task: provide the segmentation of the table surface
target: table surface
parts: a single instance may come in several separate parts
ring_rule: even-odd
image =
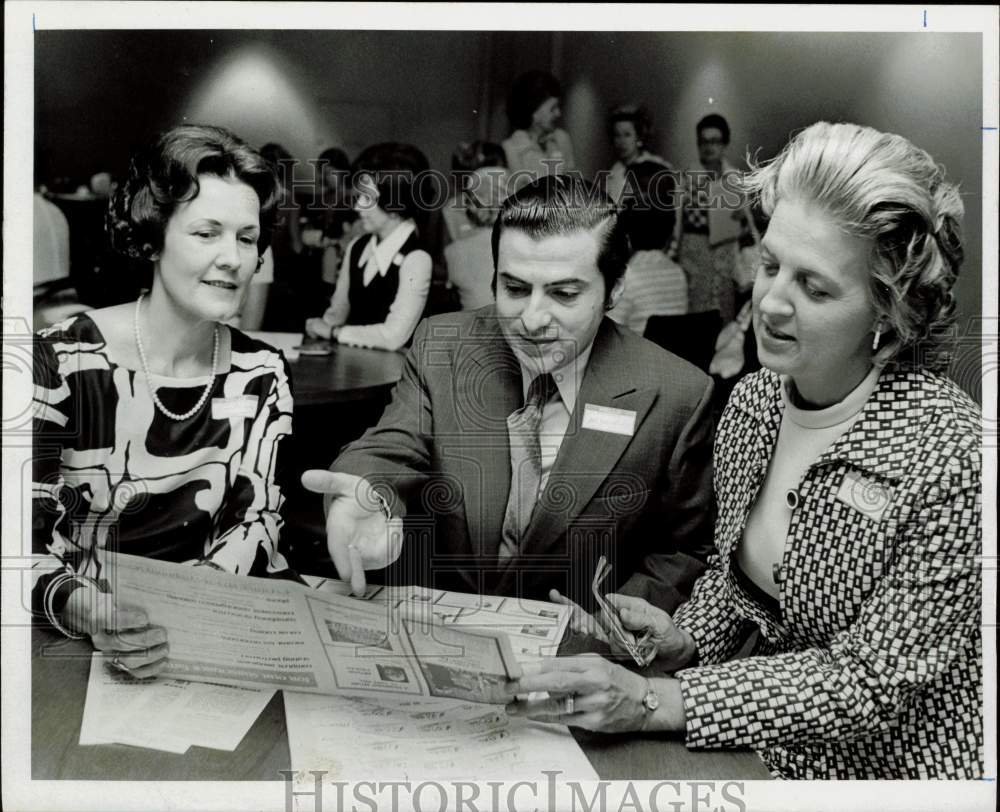
[[[69,640],[49,629],[40,626],[32,630],[32,705],[31,770],[33,779],[116,780],[241,780],[245,781],[284,780],[281,770],[290,770],[290,757],[281,692],[277,692],[234,752],[192,747],[182,755],[123,745],[78,745],[91,657],[90,641]],[[574,730],[575,737],[600,777],[607,780],[765,779],[770,777],[756,755],[747,751],[688,751],[677,734],[605,735]]]
[[[337,345],[330,356],[311,356],[301,355],[290,365],[296,406],[320,405],[364,400],[383,393],[398,381],[402,373],[403,353],[341,345]]]

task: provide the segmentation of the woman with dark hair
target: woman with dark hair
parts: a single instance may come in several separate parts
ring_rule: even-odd
[[[449,239],[453,241],[469,235],[484,226],[492,226],[499,204],[506,196],[509,176],[506,155],[502,147],[494,142],[476,141],[459,143],[452,155],[452,180],[456,191],[443,213]]]
[[[502,144],[512,176],[512,185],[517,188],[543,175],[564,173],[575,168],[572,143],[568,133],[557,126],[561,116],[562,89],[557,79],[544,71],[531,71],[521,75],[514,81],[507,103],[507,111],[512,133]]]
[[[659,162],[641,161],[631,165],[629,187],[621,215],[632,251],[624,277],[624,289],[607,316],[643,336],[650,318],[681,315],[687,312],[687,284],[683,270],[667,255],[667,244],[673,231],[677,205],[677,186],[675,176]]]
[[[684,199],[675,230],[674,254],[688,277],[689,309],[692,314],[702,314],[707,342],[695,349],[696,356],[705,359],[705,370],[712,355],[715,338],[725,324],[733,320],[737,313],[735,275],[741,242],[752,242],[752,214],[738,193],[739,172],[725,157],[731,138],[730,126],[723,116],[713,113],[700,118],[695,127],[700,164],[684,172]]]
[[[304,213],[307,221],[302,230],[302,237],[312,276],[313,263],[318,274],[317,283],[311,293],[306,315],[322,311],[315,310],[315,301],[327,301],[334,288],[348,246],[353,238],[361,234],[356,212],[352,209],[350,159],[341,148],[332,147],[322,151],[317,159],[315,173],[315,197]]]
[[[294,266],[296,257],[301,254],[303,247],[299,217],[299,206],[295,199],[293,188],[293,170],[295,159],[287,149],[276,143],[269,143],[261,147],[260,154],[270,163],[278,177],[281,187],[281,198],[278,205],[278,214],[272,236],[271,245],[279,275],[283,265]]]
[[[754,288],[754,322],[762,371],[741,380],[728,402],[716,439],[715,480],[719,511],[715,537],[718,554],[673,617],[640,599],[608,595],[626,628],[652,637],[655,659],[645,676],[597,657],[554,659],[513,687],[519,693],[550,691],[550,698],[514,703],[512,712],[599,730],[684,730],[689,747],[753,747],[776,776],[806,779],[977,779],[983,777],[982,678],[981,410],[943,373],[947,359],[943,344],[953,313],[953,287],[963,258],[958,223],[964,210],[959,193],[932,157],[902,137],[855,125],[820,122],[798,133],[773,162],[755,169],[746,183],[770,217]],[[750,656],[736,656],[750,642]]]
[[[304,254],[304,245],[300,221],[300,209],[294,193],[293,178],[295,159],[283,145],[272,142],[263,145],[259,151],[275,172],[280,184],[280,197],[269,251],[265,255],[264,273],[272,279],[267,292],[262,322],[264,329],[275,331],[287,331],[296,329],[306,316],[306,309],[314,296]],[[251,302],[257,306],[258,291],[251,291]]]
[[[640,162],[653,162],[670,170],[670,165],[661,157],[649,152],[646,148],[652,141],[652,122],[646,107],[633,105],[624,105],[614,109],[609,113],[607,121],[608,131],[617,159],[609,171],[605,185],[605,191],[614,202],[620,202],[626,185],[628,167]]]
[[[329,148],[320,153],[316,163],[316,188],[317,196],[307,210],[308,225],[302,232],[303,242],[307,248],[325,250],[338,244],[350,231],[350,224],[356,221],[357,217],[350,204],[350,162],[346,153],[338,148]],[[335,266],[339,271],[339,263]]]
[[[307,319],[304,330],[310,337],[388,350],[398,350],[408,343],[426,307],[432,275],[432,260],[422,246],[414,220],[422,215],[420,181],[428,166],[427,160],[417,148],[407,144],[383,143],[365,149],[357,159],[353,168],[355,210],[366,233],[348,246],[329,307],[322,317]]]
[[[150,288],[134,302],[85,313],[39,333],[35,343],[33,522],[35,548],[53,554],[61,568],[36,588],[37,606],[57,628],[72,636],[90,636],[95,646],[112,656],[115,666],[141,677],[153,675],[161,668],[167,651],[164,630],[146,627],[142,613],[112,606],[105,566],[106,551],[205,565],[239,575],[273,573],[288,569],[278,545],[280,527],[279,450],[292,428],[292,405],[287,364],[279,352],[221,323],[237,315],[270,236],[280,191],[274,172],[261,155],[229,132],[217,127],[186,125],[168,131],[132,158],[128,174],[110,202],[108,226],[113,247],[151,276]]]
[[[491,246],[492,227],[502,202],[507,196],[509,176],[503,149],[495,143],[477,141],[460,144],[453,155],[452,168],[459,187],[459,197],[454,206],[445,211],[454,214],[445,217],[455,238],[444,250],[449,282],[458,293],[461,308],[465,310],[477,309],[493,302],[492,281],[494,271]]]

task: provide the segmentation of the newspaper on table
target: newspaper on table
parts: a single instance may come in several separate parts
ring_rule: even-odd
[[[101,652],[93,652],[79,741],[80,745],[123,744],[183,754],[192,745],[229,751],[235,750],[260,713],[274,694],[274,689],[240,687],[191,682],[175,679],[142,680],[114,668],[108,656]]]
[[[323,781],[352,781],[377,779],[381,782],[424,780],[509,780],[511,775],[543,777],[542,770],[558,772],[561,780],[596,781],[599,777],[565,726],[532,722],[522,717],[509,717],[503,708],[447,699],[395,697],[383,694],[369,697],[311,695],[287,691],[283,694],[295,791],[313,791],[316,771],[323,771]]]
[[[504,709],[447,698],[396,696],[383,693],[366,696],[323,696],[283,691],[291,761],[296,789],[308,794],[314,787],[316,771],[322,771],[324,781],[370,780],[375,775],[381,782],[424,780],[508,780],[511,775],[537,775],[541,780],[542,770],[557,772],[562,780],[597,781],[598,775],[566,727],[508,716]],[[554,656],[569,621],[569,606],[497,596],[464,594],[414,587],[391,589],[371,586],[370,598],[413,611],[415,606],[434,613],[442,623],[493,628],[508,634],[516,659],[527,668],[543,657]],[[346,592],[348,588],[340,580],[316,583],[316,589]]]
[[[312,589],[289,581],[238,577],[206,567],[194,567],[121,554],[108,556],[108,578],[118,603],[143,607],[150,623],[166,628],[171,651],[163,677],[249,687],[270,687],[317,694],[374,693],[414,697],[443,697],[481,703],[503,702],[505,684],[522,673],[511,641],[522,656],[537,657],[554,652],[568,621],[568,609],[554,604],[410,588],[370,589],[367,601],[345,596],[342,587]]]

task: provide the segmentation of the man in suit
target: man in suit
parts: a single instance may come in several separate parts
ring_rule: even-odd
[[[685,599],[712,549],[711,380],[699,370],[603,317],[620,292],[629,248],[614,205],[580,178],[548,175],[522,188],[503,203],[492,234],[497,305],[428,319],[418,329],[392,400],[378,425],[344,449],[329,472],[307,471],[303,484],[328,495],[327,540],[335,566],[356,591],[364,586],[364,570],[389,566],[376,581],[545,599],[553,589],[592,610],[591,583],[600,555],[606,555],[614,570],[602,588],[640,596],[670,611]]]

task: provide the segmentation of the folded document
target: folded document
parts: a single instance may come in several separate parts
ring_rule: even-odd
[[[83,745],[118,743],[183,754],[191,745],[234,751],[274,693],[274,689],[261,689],[197,683],[173,679],[140,680],[112,666],[108,657],[101,652],[93,653],[79,743]]]

